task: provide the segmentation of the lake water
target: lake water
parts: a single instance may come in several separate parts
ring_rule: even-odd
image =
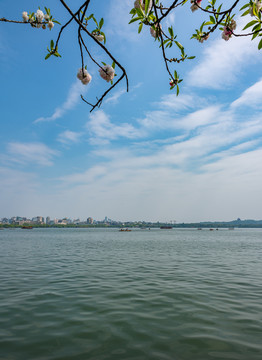
[[[213,231],[192,229],[154,230],[134,230],[130,232],[120,232],[116,229],[56,229],[10,230],[0,230],[0,360],[7,360],[148,360],[206,360],[211,359],[262,360],[262,229],[242,229]]]

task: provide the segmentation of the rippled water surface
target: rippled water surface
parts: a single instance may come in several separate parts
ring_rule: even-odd
[[[136,230],[121,233],[116,229],[56,229],[10,230],[0,230],[0,360],[119,360],[131,359],[140,360],[202,360],[215,359],[262,360],[262,229],[243,229],[211,231],[190,229],[156,230]]]

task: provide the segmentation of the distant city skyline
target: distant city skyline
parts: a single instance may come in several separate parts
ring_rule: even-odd
[[[178,223],[175,221],[162,222],[160,221],[147,221],[143,220],[135,221],[125,221],[113,220],[107,217],[101,220],[94,219],[91,217],[84,219],[75,218],[75,219],[66,218],[66,217],[60,219],[56,218],[52,219],[48,216],[45,218],[42,216],[36,216],[31,219],[24,217],[15,216],[10,218],[0,218],[0,225],[17,225],[19,226],[28,224],[33,225],[95,225],[106,224],[110,225],[114,225],[118,226],[128,224],[135,224],[139,225],[148,224],[166,224],[170,225],[177,226],[185,224],[207,224],[211,223],[216,224],[227,224],[234,223],[234,225],[253,225],[257,226],[262,227],[262,220],[246,219],[242,219],[238,218],[234,220],[226,221],[219,221],[215,220],[213,221],[191,222],[184,222]]]

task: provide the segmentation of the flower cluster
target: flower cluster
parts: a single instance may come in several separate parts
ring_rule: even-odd
[[[224,26],[222,34],[222,40],[223,38],[226,42],[227,41],[232,37],[233,31],[234,30],[235,30],[237,25],[235,21],[235,20],[232,19],[228,25],[226,26]]]
[[[28,12],[24,11],[22,14],[23,23],[24,22],[28,22],[34,27],[46,29],[46,25],[50,30],[54,27],[54,22],[52,21],[52,17],[50,16],[49,9],[46,9],[47,11],[46,15],[42,10],[38,9],[35,13],[28,14]]]
[[[249,12],[251,16],[255,16],[254,11],[254,10],[253,6],[255,6],[257,13],[261,10],[262,6],[261,0],[254,0],[253,4],[251,7],[250,5]]]
[[[101,34],[96,32],[92,32],[92,36],[97,40],[100,42],[103,42],[104,40],[104,35]]]
[[[99,70],[100,76],[105,80],[108,82],[112,81],[113,80],[115,75],[115,71],[113,67],[107,64],[105,65],[101,68]]]
[[[77,77],[82,83],[82,84],[86,85],[90,83],[92,79],[92,77],[88,72],[86,69],[87,68],[81,68],[78,70]]]
[[[112,82],[114,78],[114,76],[116,76],[114,68],[113,69],[114,64],[111,66],[107,64],[104,65],[104,66],[99,69],[100,76],[105,80],[108,82]],[[85,65],[85,68],[79,68],[79,69],[77,73],[77,77],[82,83],[82,84],[86,85],[90,83],[92,79],[92,77],[88,72]]]
[[[134,4],[134,8],[143,8],[141,9],[145,10],[145,5],[143,0],[135,0]],[[149,4],[149,8],[153,7],[152,6],[152,0],[150,0]]]
[[[201,6],[201,1],[203,0],[191,0],[191,5],[192,3],[190,10],[191,8],[192,13],[193,12],[197,10],[198,10],[199,6]]]
[[[22,17],[24,22],[28,22],[29,18],[28,14],[25,10],[22,14]]]
[[[205,33],[199,37],[198,40],[201,44],[202,43],[208,39],[209,38],[209,34]]]
[[[160,33],[160,32],[162,28],[161,24],[156,24],[154,27],[150,27],[150,32],[151,36],[155,38],[155,39],[159,37]]]

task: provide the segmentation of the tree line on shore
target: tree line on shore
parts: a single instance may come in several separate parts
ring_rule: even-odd
[[[162,227],[181,228],[235,228],[262,228],[262,220],[242,220],[238,219],[233,221],[225,222],[208,222],[186,223],[173,223],[151,222],[125,222],[117,224],[100,223],[98,224],[55,224],[51,225],[47,224],[30,224],[30,227],[37,228],[124,228],[122,227],[129,228],[158,228]],[[0,228],[20,228],[24,226],[28,226],[28,224],[21,225],[13,224],[0,224]]]

